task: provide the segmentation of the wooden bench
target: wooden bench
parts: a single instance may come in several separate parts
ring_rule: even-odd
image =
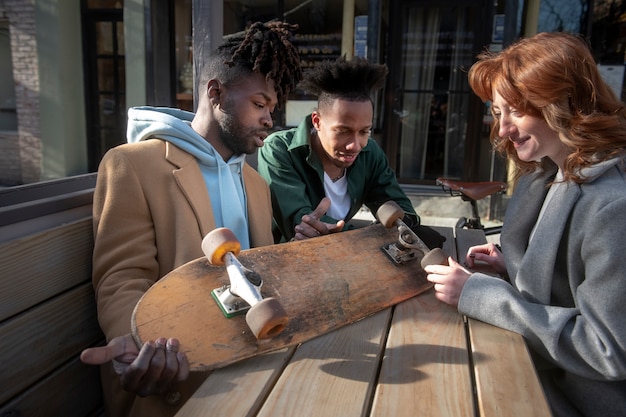
[[[91,282],[92,232],[92,203],[95,173],[61,180],[0,190],[0,341],[0,387],[0,417],[11,416],[51,415],[68,417],[104,416],[99,367],[83,365],[79,359],[79,353],[86,347],[102,344],[104,338],[97,322],[95,301]]]

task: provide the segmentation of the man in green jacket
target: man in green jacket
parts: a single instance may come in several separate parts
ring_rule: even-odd
[[[361,58],[356,57],[349,61],[342,57],[335,61],[326,61],[306,74],[300,86],[318,97],[318,107],[295,128],[274,133],[265,140],[258,154],[258,171],[270,185],[274,218],[274,237],[276,242],[294,239],[299,240],[353,228],[349,222],[364,204],[374,213],[385,201],[394,200],[405,210],[404,220],[429,247],[440,247],[445,239],[431,228],[422,226],[411,202],[399,185],[383,151],[371,137],[373,122],[373,105],[371,94],[383,86],[388,70],[385,65],[371,64]]]

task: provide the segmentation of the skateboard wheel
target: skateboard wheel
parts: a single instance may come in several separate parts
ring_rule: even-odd
[[[387,228],[391,228],[398,219],[402,219],[404,216],[404,211],[394,200],[389,200],[380,206],[376,213],[379,221]]]
[[[246,316],[246,322],[257,339],[264,339],[271,338],[281,333],[287,325],[288,319],[287,314],[277,298],[270,297],[263,300],[251,307]]]
[[[435,248],[424,255],[421,261],[422,269],[429,265],[448,265],[448,259],[445,253],[439,248]]]
[[[240,243],[234,234],[230,229],[222,227],[213,230],[206,235],[202,242],[202,249],[206,256],[209,262],[213,265],[220,266],[225,264],[224,256],[231,251],[235,256],[239,254],[241,247]]]

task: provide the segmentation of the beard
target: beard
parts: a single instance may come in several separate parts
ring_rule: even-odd
[[[248,154],[252,154],[256,151],[257,147],[255,143],[254,137],[257,136],[265,137],[268,132],[262,129],[257,129],[247,128],[234,116],[228,113],[223,113],[223,117],[219,122],[219,133],[222,143],[230,149],[235,155]]]

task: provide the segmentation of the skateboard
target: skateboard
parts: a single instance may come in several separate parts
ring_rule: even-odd
[[[432,288],[419,261],[432,252],[401,220],[405,212],[394,202],[387,202],[377,211],[378,223],[358,229],[302,240],[240,251],[239,243],[230,230],[223,228],[215,229],[203,239],[202,248],[206,256],[180,266],[155,283],[143,296],[135,307],[132,318],[132,334],[138,346],[160,337],[176,337],[187,356],[192,370],[207,370],[219,368],[240,360],[301,343],[364,318]]]

